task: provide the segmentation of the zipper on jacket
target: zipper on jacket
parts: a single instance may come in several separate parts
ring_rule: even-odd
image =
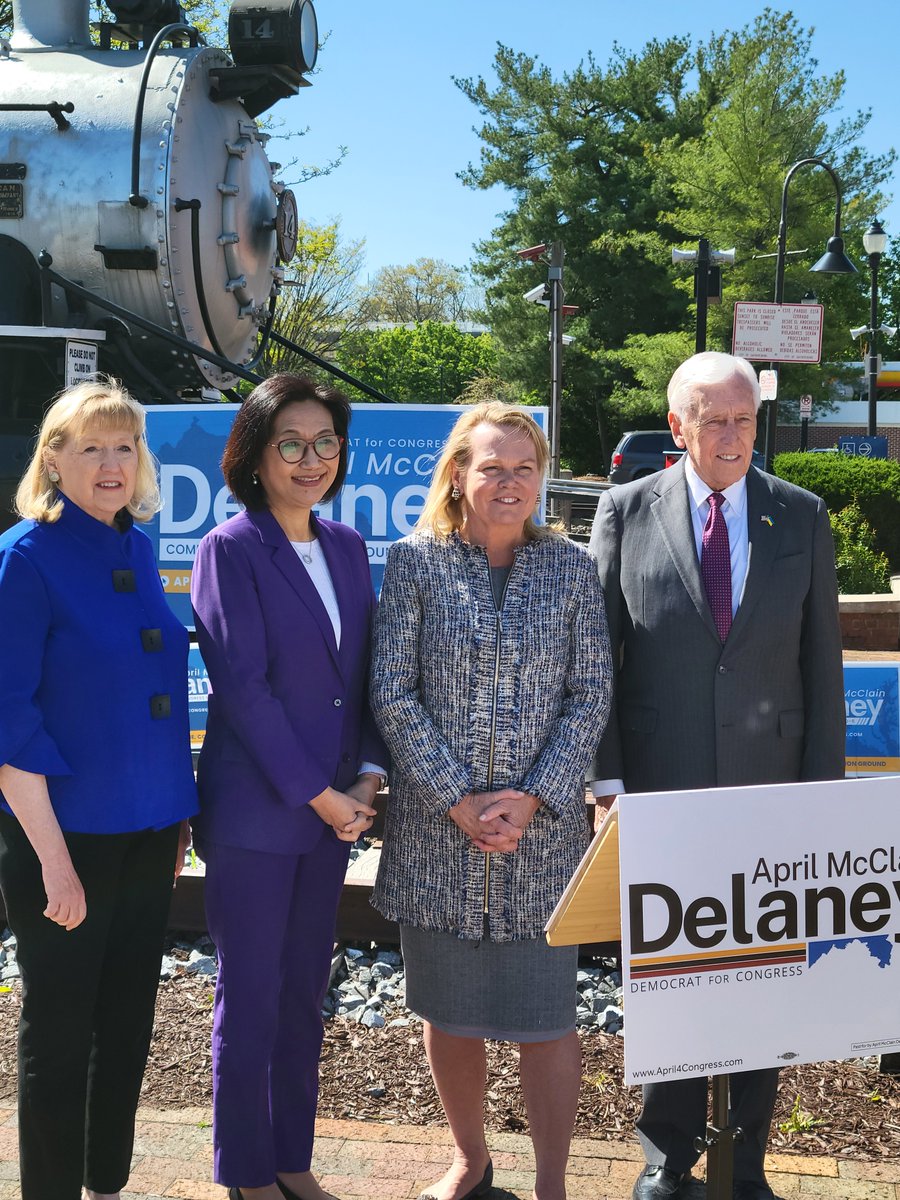
[[[497,710],[502,633],[501,617],[510,579],[515,563],[515,559],[505,582],[499,606],[495,605],[495,656],[492,695],[492,705],[486,789],[489,793],[493,787],[493,779]],[[485,852],[485,877],[483,903],[483,936],[488,937],[490,866],[490,852]],[[493,585],[490,574],[490,564],[485,553],[491,593],[493,599]]]

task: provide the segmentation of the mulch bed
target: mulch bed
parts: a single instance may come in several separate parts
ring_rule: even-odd
[[[867,1059],[783,1068],[770,1150],[808,1155],[829,1155],[868,1161],[900,1157],[900,1079],[880,1074],[875,1060]],[[417,1025],[371,1030],[337,1018],[327,1023],[321,1073],[320,1116],[372,1120],[420,1125],[443,1124],[444,1118],[430,1078]],[[166,1109],[207,1104],[211,1101],[209,1040],[212,1020],[212,988],[208,980],[177,977],[161,983],[157,1011],[157,1022],[141,1102]],[[584,1057],[583,1082],[575,1135],[630,1141],[639,1104],[639,1090],[622,1086],[623,1039],[592,1032],[582,1038]],[[490,1130],[520,1132],[528,1129],[518,1087],[516,1054],[509,1046],[490,1044],[487,1122]],[[14,1100],[16,1067],[15,1042],[19,1003],[16,989],[0,997],[0,1101]]]

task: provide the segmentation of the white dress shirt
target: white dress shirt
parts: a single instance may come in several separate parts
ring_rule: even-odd
[[[730,553],[732,593],[732,618],[736,615],[744,590],[749,564],[749,549],[746,475],[721,492],[725,500],[721,508],[728,532]],[[708,497],[714,490],[700,478],[690,458],[685,455],[685,473],[688,489],[695,543],[699,562],[702,550],[702,535],[710,510]]]
[[[342,627],[340,610],[331,575],[319,540],[317,538],[309,542],[290,542],[309,575],[325,608],[333,629],[337,646],[340,649]],[[381,765],[364,761],[359,765],[358,774],[369,773],[386,777],[386,771]]]

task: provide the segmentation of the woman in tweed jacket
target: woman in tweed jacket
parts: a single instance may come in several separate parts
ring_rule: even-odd
[[[401,925],[409,1007],[422,1016],[428,1061],[455,1140],[454,1162],[425,1195],[441,1200],[465,1200],[488,1191],[493,1176],[483,1123],[486,1038],[515,1041],[520,1047],[520,1075],[536,1152],[536,1200],[561,1200],[580,1079],[580,1050],[575,1028],[577,947],[550,949],[542,930],[587,844],[583,775],[605,724],[610,702],[610,652],[601,587],[587,552],[533,520],[549,457],[545,437],[529,414],[493,401],[465,412],[447,442],[415,534],[390,548],[376,625],[371,691],[373,712],[393,758],[391,799],[374,904]]]

